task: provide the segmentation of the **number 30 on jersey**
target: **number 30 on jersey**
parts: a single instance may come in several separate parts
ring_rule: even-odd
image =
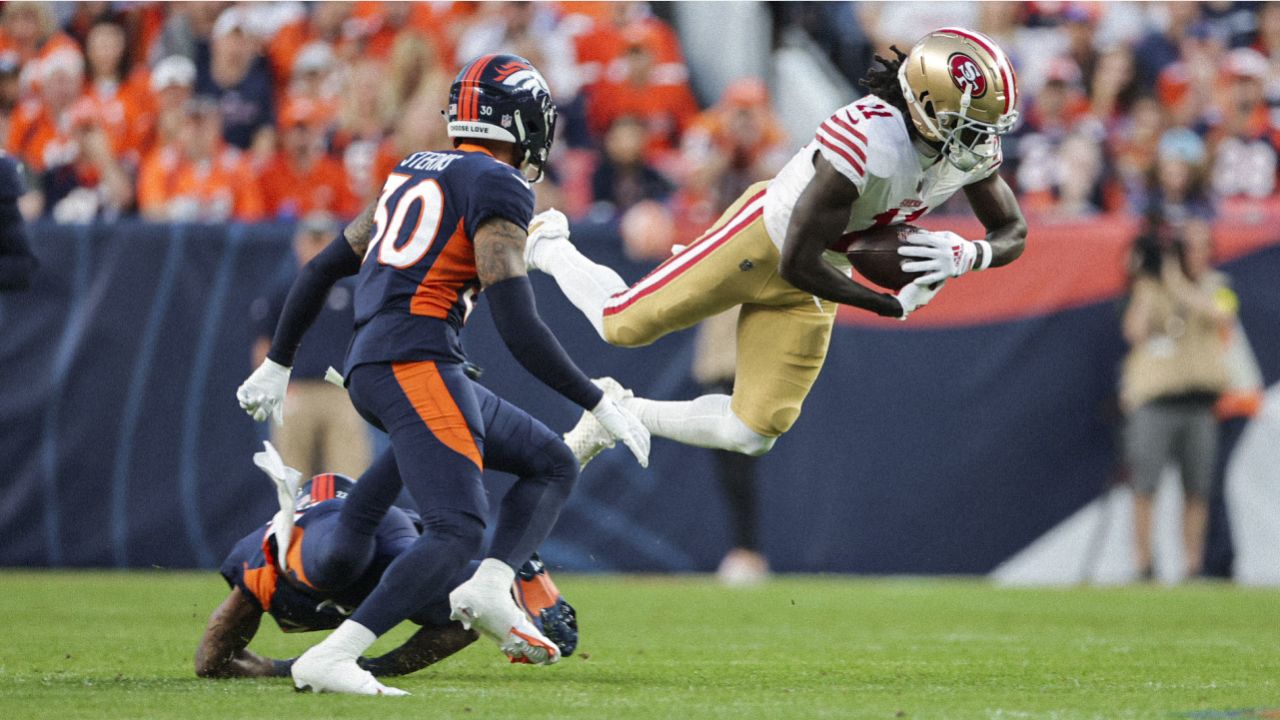
[[[419,262],[430,250],[439,231],[444,209],[444,194],[436,179],[424,178],[409,186],[393,204],[390,198],[414,177],[404,173],[390,173],[375,210],[374,219],[377,229],[366,252],[366,260],[376,252],[379,263],[401,269],[409,268]],[[412,228],[405,228],[405,221],[415,202],[420,206],[417,221]]]

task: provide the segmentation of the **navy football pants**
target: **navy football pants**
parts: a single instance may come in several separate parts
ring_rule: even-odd
[[[404,485],[422,512],[424,534],[391,564],[379,585],[351,618],[380,636],[418,610],[453,579],[480,550],[489,506],[481,478],[483,467],[511,473],[519,478],[503,499],[492,544],[487,555],[518,569],[549,535],[577,477],[577,461],[559,437],[536,419],[466,377],[460,364],[425,361],[361,365],[349,372],[348,385],[353,404],[366,420],[389,433],[392,445],[390,457],[380,457],[361,478],[342,509],[344,542],[373,552],[373,531]]]
[[[383,570],[419,538],[419,532],[410,516],[393,506],[376,526],[373,553],[353,552],[353,546],[345,540],[340,511],[313,516],[305,528],[300,556],[305,577],[311,586],[331,599],[349,607],[361,605],[376,585]],[[432,589],[430,596],[409,618],[416,624],[438,626],[447,624],[450,611],[447,593],[470,578],[478,566],[478,560],[469,563],[443,587]]]

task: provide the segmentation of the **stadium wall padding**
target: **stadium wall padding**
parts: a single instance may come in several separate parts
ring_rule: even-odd
[[[266,431],[240,411],[233,392],[251,369],[249,306],[259,292],[293,270],[287,226],[162,226],[126,221],[111,225],[35,227],[36,250],[41,266],[31,291],[0,296],[0,566],[212,568],[236,539],[271,516],[273,489],[250,462]],[[999,284],[983,278],[1005,311],[990,323],[879,324],[841,323],[828,362],[797,424],[761,462],[761,530],[764,550],[777,570],[885,573],[985,573],[1104,491],[1113,480],[1116,422],[1111,400],[1122,350],[1115,297],[1025,313],[1008,310],[1019,298],[999,297]],[[651,468],[643,472],[621,448],[605,453],[587,468],[544,553],[554,566],[593,571],[704,571],[712,569],[730,544],[728,522],[709,452],[655,439]],[[682,331],[641,350],[608,348],[545,276],[534,280],[542,314],[588,373],[614,376],[646,397],[683,399],[698,393],[689,375],[694,333]],[[1280,373],[1280,249],[1264,242],[1227,263],[1242,299],[1242,317],[1270,384]],[[464,338],[469,353],[485,370],[483,382],[561,431],[573,425],[577,411],[518,367],[499,341],[481,302]],[[587,253],[638,279],[645,267],[625,261],[609,226],[579,226],[574,237]],[[1080,232],[1038,233],[1035,243],[1072,243]],[[509,479],[493,477],[492,490],[500,493]]]

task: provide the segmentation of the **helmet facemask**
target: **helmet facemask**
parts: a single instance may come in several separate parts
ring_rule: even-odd
[[[527,119],[519,109],[513,113],[516,142],[522,153],[520,168],[526,179],[533,183],[539,182],[544,178],[546,165],[549,159],[549,154],[553,141],[558,112],[556,107],[549,97],[544,96],[541,106],[541,112]],[[534,171],[533,175],[528,174],[530,169]]]
[[[961,106],[958,112],[937,112],[936,116],[942,142],[941,152],[953,166],[965,172],[971,171],[980,164],[994,160],[999,152],[999,136],[1009,133],[1017,122],[1019,112],[1015,110],[1001,116],[996,123],[987,123],[968,116],[972,89],[966,85],[961,100]]]

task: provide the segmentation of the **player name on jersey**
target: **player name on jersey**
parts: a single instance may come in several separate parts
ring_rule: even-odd
[[[412,154],[402,161],[400,165],[414,170],[439,172],[445,169],[460,156],[453,154],[448,154],[426,151],[420,151]]]

